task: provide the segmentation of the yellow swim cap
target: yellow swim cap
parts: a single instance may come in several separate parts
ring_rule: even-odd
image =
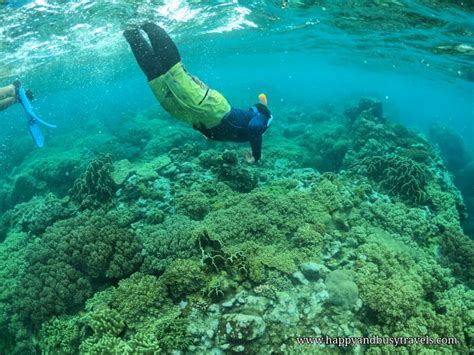
[[[267,104],[267,98],[265,94],[263,93],[262,93],[258,95],[259,102],[264,105],[266,106]]]

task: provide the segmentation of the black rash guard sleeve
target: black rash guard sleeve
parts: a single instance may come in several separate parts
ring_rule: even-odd
[[[250,140],[250,144],[252,152],[253,158],[254,156],[255,161],[258,161],[261,157],[262,140],[262,136],[260,133],[259,135],[253,136]]]

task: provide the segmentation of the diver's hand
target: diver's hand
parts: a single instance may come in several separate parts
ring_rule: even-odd
[[[247,151],[244,154],[244,161],[249,164],[251,164],[255,163],[255,160],[251,152]]]
[[[251,152],[246,152],[244,155],[244,161],[248,164],[259,165],[261,161],[260,159],[258,160],[256,160],[253,156]]]

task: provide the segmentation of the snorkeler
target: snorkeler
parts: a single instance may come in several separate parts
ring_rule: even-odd
[[[150,87],[162,107],[174,117],[187,123],[211,140],[239,142],[249,142],[251,147],[254,161],[258,161],[261,157],[262,135],[267,129],[272,119],[271,113],[267,107],[267,100],[264,94],[259,95],[259,102],[251,107],[248,111],[232,108],[225,98],[218,92],[210,88],[194,76],[188,73],[181,61],[179,52],[175,44],[164,29],[152,23],[147,23],[139,28],[126,30],[124,34],[140,67],[146,76]],[[139,29],[144,31],[148,36],[150,42],[149,44]]]
[[[10,85],[0,88],[0,112],[16,103],[20,103],[22,105],[25,112],[30,133],[37,147],[44,147],[44,138],[39,125],[40,123],[51,128],[56,128],[56,125],[48,123],[43,120],[34,112],[30,101],[34,99],[32,92],[28,89],[24,88],[19,80],[17,80]]]

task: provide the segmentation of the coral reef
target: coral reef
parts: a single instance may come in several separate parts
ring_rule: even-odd
[[[227,144],[224,153],[211,148],[210,144],[190,137],[190,144],[180,145],[182,128],[158,129],[157,138],[150,136],[141,124],[156,128],[148,113],[109,128],[115,137],[88,137],[123,159],[112,163],[111,156],[99,155],[76,182],[68,197],[46,193],[50,177],[24,174],[21,170],[6,183],[2,198],[16,197],[2,216],[0,254],[0,322],[0,353],[125,353],[142,354],[179,353],[339,353],[348,350],[332,345],[304,347],[302,337],[416,336],[457,337],[456,345],[356,346],[353,353],[468,353],[474,346],[473,243],[460,228],[465,212],[462,198],[440,156],[423,137],[388,120],[379,101],[367,98],[342,113],[333,108],[306,116],[288,109],[293,121],[274,131],[264,160],[253,166],[243,158],[249,148]],[[117,141],[131,145],[128,154],[112,144]],[[89,161],[96,148],[85,155]]]

